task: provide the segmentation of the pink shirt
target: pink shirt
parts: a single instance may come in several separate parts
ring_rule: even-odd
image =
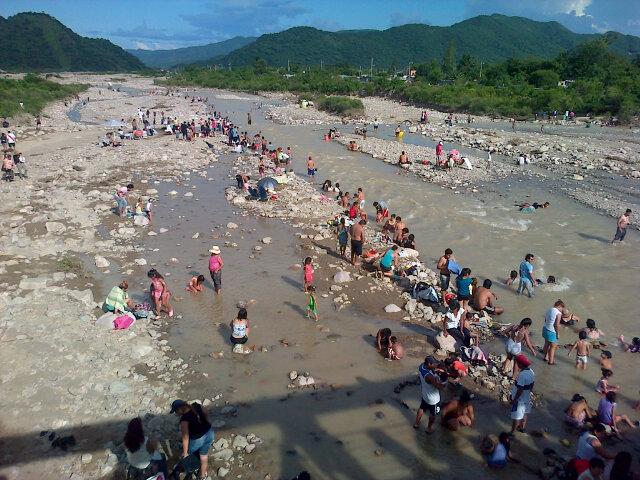
[[[213,255],[210,257],[209,264],[209,270],[212,272],[216,272],[222,268],[221,261],[221,257],[218,255]]]

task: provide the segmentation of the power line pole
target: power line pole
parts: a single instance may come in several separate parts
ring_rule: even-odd
[[[373,72],[374,60],[375,59],[371,58],[370,71],[370,76],[371,80],[373,76]]]

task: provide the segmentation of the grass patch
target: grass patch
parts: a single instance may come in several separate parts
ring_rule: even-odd
[[[73,256],[66,255],[56,261],[56,267],[57,271],[67,273],[72,273],[79,274],[84,271],[84,266],[81,260]]]
[[[87,89],[88,85],[78,84],[71,84],[65,85],[44,79],[34,74],[27,74],[24,78],[19,80],[11,79],[0,79],[0,117],[10,117],[19,113],[28,113],[33,115],[37,115],[50,102],[62,99],[79,93]],[[24,107],[19,106],[21,101]]]
[[[364,105],[360,99],[341,96],[330,96],[321,98],[316,101],[317,109],[342,116],[355,116],[364,114]]]

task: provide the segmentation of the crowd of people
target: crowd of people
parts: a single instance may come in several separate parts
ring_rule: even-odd
[[[2,161],[1,165],[2,177],[3,181],[13,182],[17,176],[23,179],[27,178],[26,159],[24,155],[16,148],[17,140],[17,136],[16,132],[9,129],[10,125],[6,117],[2,123],[2,128],[7,130],[0,132],[0,147],[2,151]]]
[[[436,420],[439,416],[441,426],[453,432],[475,426],[475,413],[472,394],[461,385],[471,363],[485,357],[479,348],[481,337],[475,329],[481,315],[497,316],[503,313],[489,278],[480,282],[469,267],[461,267],[451,249],[447,248],[434,266],[440,277],[437,285],[428,285],[428,297],[417,297],[444,313],[440,334],[454,338],[457,351],[441,361],[428,355],[418,369],[421,388],[421,402],[413,427],[419,428],[423,415],[428,414],[427,433],[434,433]],[[339,183],[327,179],[320,187],[326,198],[340,205],[342,213],[333,219],[338,254],[353,265],[397,281],[411,273],[403,259],[416,249],[416,238],[400,215],[390,212],[387,202],[380,200],[371,203],[376,215],[369,216],[364,188],[358,186],[353,193],[343,190]],[[530,358],[522,351],[525,346],[534,358],[540,353],[548,365],[555,365],[561,330],[580,321],[559,298],[545,313],[542,334],[546,344],[539,352],[531,340],[532,318],[524,318],[517,324],[509,325],[501,332],[505,339],[505,359],[501,367],[505,375],[513,379],[510,401],[511,430],[500,434],[486,450],[488,466],[502,469],[509,461],[518,462],[510,455],[511,442],[518,432],[526,432],[534,394],[535,375]],[[567,478],[615,480],[623,476],[603,476],[600,472],[623,471],[627,452],[621,452],[616,455],[604,449],[601,442],[608,436],[620,436],[622,428],[635,428],[635,423],[627,416],[618,414],[616,408],[617,387],[609,382],[613,372],[611,351],[602,351],[599,360],[603,375],[595,388],[601,397],[597,409],[591,409],[582,395],[575,395],[565,413],[566,423],[580,429],[576,456],[566,467]],[[252,198],[267,201],[274,185],[261,183],[266,176],[286,182],[286,177],[292,174],[292,148],[275,147],[260,131],[251,136],[217,112],[198,123],[169,119],[161,112],[160,123],[180,140],[192,141],[197,137],[207,138],[218,133],[226,137],[228,145],[236,152],[247,152],[255,155],[258,178],[252,179],[248,172],[236,175],[237,187]],[[206,475],[206,454],[214,437],[203,407],[177,400],[171,410],[179,415],[184,457],[197,451],[200,455],[200,473]],[[166,464],[155,456],[154,443],[142,434],[138,420],[134,419],[130,425],[131,433],[127,447],[131,466],[166,470]],[[556,282],[552,275],[543,280],[536,277],[534,267],[535,255],[529,252],[505,282],[507,287],[519,279],[515,294],[533,297],[539,284]],[[599,340],[601,334],[594,320],[589,319],[570,344],[567,355],[576,354],[575,363],[578,370],[586,370],[593,351],[592,342]],[[170,317],[174,315],[170,301],[172,294],[161,274],[152,268],[149,272],[152,317],[156,318],[164,312]],[[230,324],[230,342],[235,353],[250,353],[246,346],[250,330],[247,308],[241,308]],[[404,346],[389,328],[383,328],[376,335],[375,348],[388,361],[401,361],[405,356]],[[306,257],[302,263],[302,289],[307,297],[306,314],[317,321],[319,317],[312,257]],[[124,281],[109,292],[104,309],[120,314],[140,308],[128,297],[128,283]],[[215,294],[221,293],[223,262],[219,245],[209,249],[209,270]],[[116,194],[117,213],[126,216],[134,186],[130,184]],[[447,157],[440,141],[436,148],[436,164],[444,166],[461,165],[451,151]],[[194,296],[203,292],[205,276],[197,273],[184,288]],[[628,210],[619,220],[614,241],[623,241],[632,211]],[[314,183],[318,168],[314,158],[309,156],[306,164],[308,181]],[[156,125],[156,115],[140,110],[139,118],[145,128]],[[147,206],[140,198],[134,210],[151,219],[151,202]],[[640,351],[640,340],[635,339],[628,345],[621,340],[627,351]],[[450,385],[454,385],[455,397],[443,402]],[[398,162],[401,167],[411,163],[403,151]],[[477,348],[473,356],[466,349]]]

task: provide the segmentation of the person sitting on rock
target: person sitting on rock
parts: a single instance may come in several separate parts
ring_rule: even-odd
[[[127,292],[128,288],[128,282],[124,279],[120,284],[112,288],[103,304],[103,309],[105,312],[122,313],[134,309],[134,303],[129,297]]]

